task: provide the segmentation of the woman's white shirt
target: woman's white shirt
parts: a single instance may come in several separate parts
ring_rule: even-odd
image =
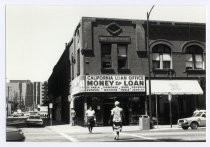
[[[89,116],[94,116],[95,115],[95,111],[93,110],[87,110],[86,112],[86,116],[91,117]]]

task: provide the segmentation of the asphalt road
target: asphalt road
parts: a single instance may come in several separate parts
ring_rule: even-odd
[[[93,129],[93,134],[88,134],[87,132],[81,131],[74,132],[66,131],[56,131],[48,127],[41,128],[37,127],[29,127],[31,128],[23,127],[25,128],[21,128],[26,138],[25,142],[111,142],[115,141],[113,138],[113,134],[111,129],[110,127],[110,132],[108,131],[102,132],[104,131],[97,131],[95,133]],[[180,128],[181,129],[174,129],[160,130],[152,131],[154,130],[144,131],[124,131],[120,133],[120,138],[117,142],[205,142],[206,140],[206,128],[198,128],[197,130],[193,130],[189,129],[188,130],[184,130]]]
[[[25,128],[21,128],[25,136],[25,142],[68,142],[70,141],[66,138],[62,136],[58,133],[54,132],[51,130],[47,128],[43,127],[23,127]]]

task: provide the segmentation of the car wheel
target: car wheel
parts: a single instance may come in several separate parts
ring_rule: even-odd
[[[193,130],[198,128],[198,123],[196,122],[192,122],[190,126],[192,128],[190,129],[194,129]]]
[[[186,130],[190,127],[187,126],[182,126],[182,129]]]

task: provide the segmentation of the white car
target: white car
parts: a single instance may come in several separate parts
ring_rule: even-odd
[[[31,115],[27,118],[26,123],[26,125],[29,126],[44,126],[44,124],[42,118],[38,115]]]
[[[206,110],[196,110],[193,114],[193,116],[188,118],[183,118],[178,120],[178,125],[182,127],[185,130],[189,128],[190,126],[192,130],[193,129],[197,129],[199,127],[205,127],[206,125]]]

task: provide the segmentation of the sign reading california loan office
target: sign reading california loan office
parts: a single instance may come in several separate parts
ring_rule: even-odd
[[[141,75],[87,75],[86,78],[85,91],[88,92],[145,92],[145,76]]]

